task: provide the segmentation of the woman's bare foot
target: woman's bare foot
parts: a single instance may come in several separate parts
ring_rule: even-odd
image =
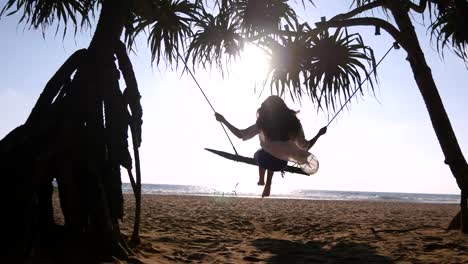
[[[270,196],[270,192],[272,181],[272,180],[274,173],[273,171],[268,170],[267,177],[266,185],[265,186],[262,194],[262,198]]]

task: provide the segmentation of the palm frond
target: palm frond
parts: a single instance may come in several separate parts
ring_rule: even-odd
[[[162,57],[171,64],[174,60],[178,62],[178,52],[184,49],[184,40],[192,34],[190,23],[193,21],[196,13],[196,5],[185,0],[142,0],[144,6],[134,7],[133,14],[130,21],[125,28],[125,41],[130,48],[134,45],[134,41],[137,35],[147,29],[148,35],[148,43],[150,47],[152,55],[152,61],[159,64]]]
[[[64,35],[67,31],[68,22],[71,21],[76,33],[77,27],[89,25],[89,20],[90,16],[94,15],[94,11],[101,0],[8,0],[0,12],[0,17],[7,14],[7,16],[22,12],[19,22],[28,24],[34,29],[40,28],[44,31],[50,26],[56,23],[57,31],[63,22],[63,31]]]
[[[205,69],[207,65],[215,64],[220,68],[222,68],[222,60],[223,54],[227,54],[229,58],[238,56],[244,45],[244,41],[238,33],[239,25],[231,19],[227,10],[221,8],[221,12],[216,16],[204,12],[199,16],[194,25],[196,30],[191,39],[191,43],[187,50],[186,59],[187,61],[191,57],[193,67],[194,66],[201,66]]]
[[[360,85],[362,81],[361,75],[368,76],[372,69],[376,66],[373,50],[364,44],[360,34],[349,34],[337,29],[333,35],[325,33],[313,40],[313,47],[311,51],[312,57],[310,65],[306,68],[308,76],[306,80],[306,85],[310,93],[311,98],[317,103],[319,108],[322,108],[322,102],[327,110],[331,108],[334,112],[336,106],[342,105],[342,101],[346,101],[356,89],[362,93],[362,88]],[[374,82],[369,77],[369,86],[373,91],[374,87]]]
[[[437,48],[439,52],[443,52],[442,49],[446,47],[450,46],[457,55],[464,60],[468,62],[468,1],[464,0],[453,0],[451,1],[444,1],[438,4],[438,9],[435,11],[436,15],[430,27],[432,37],[435,37],[437,44]]]
[[[243,32],[249,36],[251,36],[256,33],[271,32],[281,27],[281,23],[284,22],[291,26],[297,24],[297,16],[293,9],[288,5],[287,0],[240,0],[238,1],[234,1],[230,8],[232,13],[234,14],[235,19],[242,27]]]
[[[316,7],[315,3],[313,2],[315,1],[309,0],[305,1],[307,0],[303,0],[301,1],[303,6],[305,7],[305,3],[308,2],[309,3],[314,7]]]
[[[299,37],[295,38],[289,37],[279,37],[278,40],[270,38],[268,38],[263,41],[263,45],[267,46],[270,51],[270,69],[268,78],[271,78],[270,82],[270,86],[277,95],[283,96],[285,93],[287,88],[293,87],[293,89],[289,89],[289,94],[293,100],[300,100],[303,94],[302,83],[307,76],[304,70],[311,58],[309,55],[312,44],[310,39],[305,37]],[[297,25],[297,32],[303,32],[304,28],[308,28],[307,25]]]
[[[313,102],[317,104],[318,109],[333,111],[351,96],[356,88],[362,93],[361,83],[363,79],[361,76],[368,76],[375,64],[375,59],[372,49],[364,44],[359,34],[348,34],[341,30],[337,30],[332,34],[324,33],[312,38],[283,39],[272,50],[271,77],[271,87],[276,89],[278,94],[282,95],[288,92],[293,99],[300,99],[307,94]],[[374,83],[370,77],[369,86],[373,92]]]

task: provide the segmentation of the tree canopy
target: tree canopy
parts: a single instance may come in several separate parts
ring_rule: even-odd
[[[315,25],[309,21],[300,21],[293,7],[299,6],[294,1],[280,0],[224,0],[220,1],[154,0],[132,0],[124,32],[125,42],[130,50],[134,46],[136,37],[145,34],[152,54],[152,60],[158,64],[163,60],[170,64],[179,65],[181,56],[195,68],[200,67],[204,68],[215,65],[222,70],[227,61],[238,56],[246,43],[252,43],[262,48],[270,56],[270,71],[267,77],[272,91],[282,95],[288,94],[294,99],[299,99],[306,94],[320,108],[332,110],[344,100],[348,99],[353,90],[360,89],[359,83],[375,66],[373,49],[365,44],[359,33],[350,32],[352,26],[361,25],[374,26],[378,32],[382,28],[398,40],[398,30],[392,23],[389,13],[389,6],[397,2],[409,11],[429,18],[427,26],[441,53],[445,47],[451,48],[461,59],[467,60],[467,49],[468,31],[465,27],[468,16],[468,4],[466,0],[422,0],[418,3],[410,0],[391,1],[387,0],[352,0],[349,13],[338,14],[327,21]],[[1,15],[20,13],[20,21],[35,29],[46,29],[51,26],[62,27],[65,34],[70,26],[76,31],[81,28],[90,28],[103,0],[9,0],[2,9]],[[317,1],[301,1],[304,8],[314,8]],[[369,88],[374,89],[374,83],[371,78]],[[384,12],[373,12],[378,9]]]

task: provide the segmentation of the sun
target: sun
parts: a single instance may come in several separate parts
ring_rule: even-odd
[[[219,102],[223,101],[222,105],[226,112],[231,114],[233,120],[239,120],[239,125],[254,116],[256,110],[265,96],[270,95],[269,83],[265,81],[267,77],[269,68],[269,55],[260,48],[252,44],[246,44],[238,57],[232,60],[228,68],[228,74],[223,77],[222,87],[228,89],[223,89],[222,95],[217,96]]]
[[[259,84],[263,85],[263,83],[267,76],[269,68],[269,58],[267,53],[260,48],[252,44],[246,44],[238,59],[235,62],[232,68],[232,72],[237,80],[238,84],[251,86],[253,84]]]

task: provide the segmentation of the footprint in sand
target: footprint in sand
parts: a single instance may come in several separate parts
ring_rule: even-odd
[[[205,258],[206,256],[206,254],[200,253],[194,253],[190,254],[187,258],[189,260],[201,260]]]
[[[260,259],[253,256],[247,256],[243,258],[244,261],[255,262],[259,262],[264,260],[262,259]]]

